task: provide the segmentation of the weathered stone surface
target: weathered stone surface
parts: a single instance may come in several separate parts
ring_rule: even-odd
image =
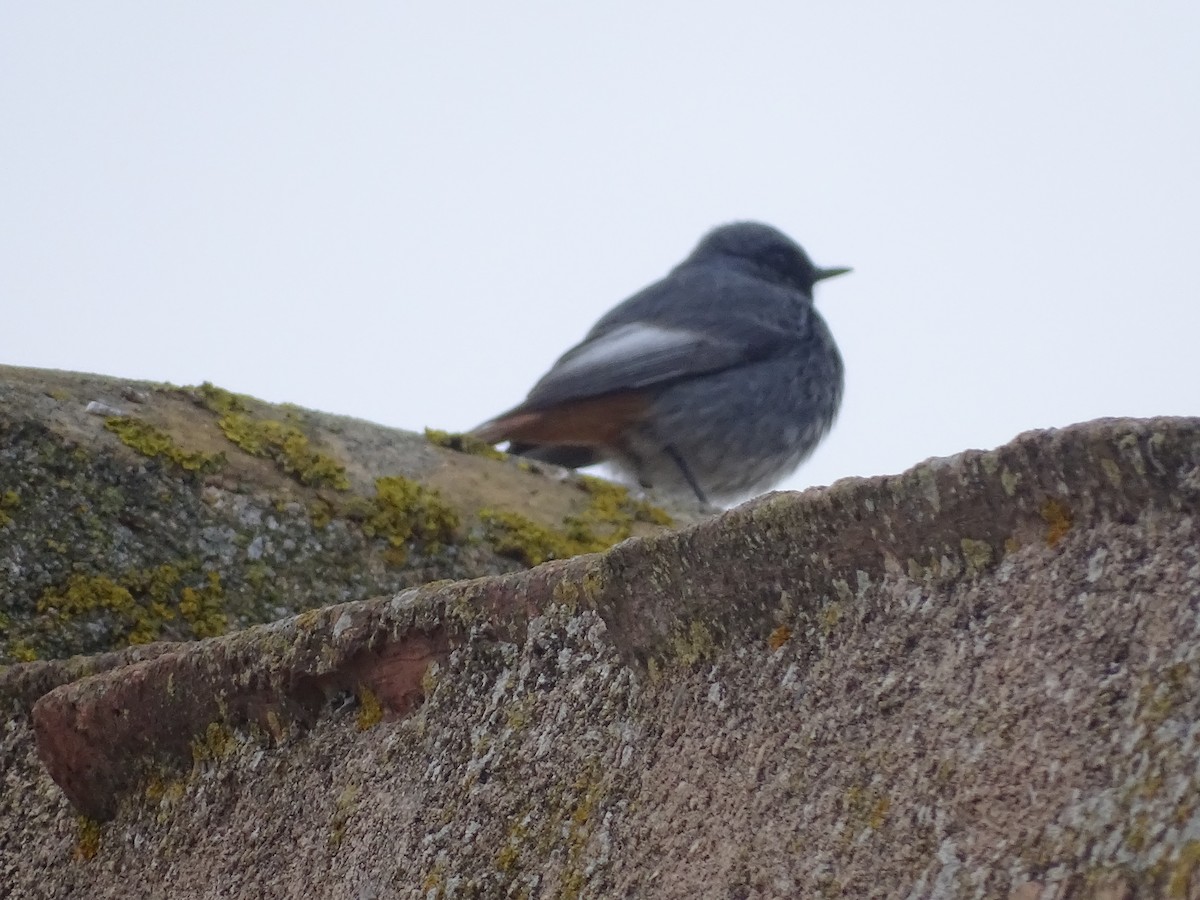
[[[658,897],[1200,897],[1200,420],[1101,421],[1061,431],[1031,433],[998,450],[930,461],[898,477],[844,481],[828,489],[768,496],[699,526],[521,573],[421,588],[171,649],[76,681],[6,673],[0,690],[8,699],[0,873],[18,897],[128,897],[131,884],[159,897],[653,896]],[[47,772],[86,810],[109,821],[80,820]]]
[[[657,531],[672,518],[614,485],[439,447],[419,435],[285,405],[274,406],[211,387],[181,388],[86,375],[0,366],[0,664],[104,651],[157,640],[185,640],[212,636],[320,606],[368,598],[431,581],[514,571],[541,560],[609,546],[626,536]],[[672,509],[679,522],[697,521],[699,511]]]

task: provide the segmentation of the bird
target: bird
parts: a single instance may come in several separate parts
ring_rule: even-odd
[[[725,504],[768,490],[801,465],[833,426],[844,392],[844,365],[829,328],[813,305],[814,284],[852,270],[816,267],[798,244],[773,226],[743,220],[722,225],[705,234],[690,254],[662,279],[634,294],[602,317],[578,344],[565,352],[533,387],[522,403],[476,427],[470,434],[492,445],[507,441],[512,454],[573,469],[606,461],[642,486],[671,495],[693,495],[702,505]]]

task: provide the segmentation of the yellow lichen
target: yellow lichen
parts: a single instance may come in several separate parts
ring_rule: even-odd
[[[792,636],[792,629],[786,625],[780,625],[772,631],[768,638],[768,645],[771,651],[776,651],[782,647]]]
[[[526,823],[530,820],[525,816],[517,816],[510,820],[514,824],[510,826],[505,846],[497,853],[495,860],[495,868],[502,873],[511,874],[516,867],[521,854],[521,848],[526,842],[529,836]]]
[[[186,451],[179,447],[168,433],[145,421],[131,416],[116,416],[105,419],[105,428],[113,433],[126,445],[147,457],[165,459],[187,471],[201,473],[213,471],[225,463],[223,454],[210,454],[197,451]]]
[[[670,517],[662,510],[644,501],[634,499],[625,487],[588,476],[578,476],[579,487],[589,495],[589,503],[581,512],[564,517],[561,529],[545,526],[517,512],[487,508],[478,511],[485,539],[499,555],[510,556],[532,567],[552,559],[564,559],[582,554],[602,551],[631,536],[635,521],[665,526],[672,524]]]
[[[507,727],[515,731],[521,730],[530,723],[532,717],[533,697],[527,697],[522,701],[518,701],[506,709],[505,720]]]
[[[37,610],[43,613],[53,613],[63,620],[75,619],[100,610],[111,612],[129,627],[127,639],[130,644],[147,643],[154,640],[158,634],[158,624],[148,608],[138,604],[129,590],[111,579],[101,575],[91,576],[78,574],[72,576],[62,591],[46,590],[38,601]]]
[[[644,500],[634,498],[624,486],[582,474],[578,478],[579,486],[591,496],[591,503],[585,517],[591,524],[624,522],[626,519],[668,527],[673,526],[673,520],[665,511]]]
[[[223,634],[228,630],[228,619],[223,607],[224,595],[218,572],[208,572],[207,577],[207,585],[199,589],[183,587],[179,602],[179,612],[191,626],[193,634],[199,638],[211,637]]]
[[[324,529],[332,520],[335,514],[334,507],[324,498],[318,498],[309,504],[309,516],[311,524],[318,529]]]
[[[143,795],[150,804],[162,807],[158,814],[159,822],[164,821],[169,813],[169,809],[180,801],[186,793],[185,783],[182,779],[174,777],[164,777],[158,773],[147,778],[143,783]]]
[[[14,521],[10,512],[20,506],[20,498],[18,493],[13,490],[7,490],[0,494],[0,528],[4,527]]]
[[[203,734],[199,735],[192,740],[191,744],[193,763],[200,764],[216,760],[226,756],[233,752],[237,745],[236,737],[229,727],[217,722],[213,722],[208,724]]]
[[[559,896],[573,900],[581,895],[585,880],[585,868],[582,863],[582,856],[589,838],[596,809],[604,794],[599,780],[601,768],[595,759],[588,762],[587,768],[577,776],[571,788],[579,796],[574,804],[569,817],[567,836],[567,859],[561,879]]]
[[[1194,895],[1192,889],[1195,879],[1196,869],[1200,868],[1200,841],[1189,841],[1181,847],[1175,859],[1175,864],[1171,869],[1171,879],[1166,886],[1166,894],[1172,898],[1187,898]]]
[[[142,785],[142,791],[145,799],[152,803],[160,802],[166,795],[169,782],[158,775],[154,775],[146,778]]]
[[[516,559],[529,566],[536,566],[548,560],[567,558],[585,550],[578,550],[578,543],[570,540],[564,535],[539,524],[519,513],[486,508],[480,510],[478,515],[484,530],[484,538],[498,554]]]
[[[838,623],[841,617],[841,606],[839,602],[834,601],[828,603],[819,615],[819,622],[822,632],[827,636],[831,633]]]
[[[440,672],[440,668],[436,662],[429,665],[423,673],[420,680],[422,695],[427,698],[432,696],[436,688],[439,678]]]
[[[1125,841],[1126,847],[1136,853],[1144,849],[1147,842],[1147,833],[1148,817],[1145,812],[1139,812],[1128,825],[1125,831]]]
[[[269,709],[266,714],[263,726],[268,737],[276,744],[280,743],[287,735],[289,730],[283,718],[277,710],[273,709]]]
[[[39,659],[39,653],[32,647],[23,641],[17,641],[10,645],[8,652],[13,659],[18,662],[30,662]]]
[[[1187,687],[1192,681],[1190,666],[1186,663],[1176,663],[1159,673],[1158,677],[1143,684],[1139,691],[1139,701],[1138,720],[1156,728],[1174,713],[1188,696]]]
[[[140,644],[158,640],[165,625],[182,615],[194,637],[208,637],[224,633],[229,627],[223,606],[224,596],[217,573],[207,573],[205,585],[198,587],[184,585],[184,575],[198,566],[194,561],[177,566],[166,564],[148,569],[131,569],[113,576],[73,574],[63,587],[46,589],[38,601],[37,612],[54,616],[63,623],[101,613],[110,614],[115,627],[124,630],[126,644]]]
[[[481,439],[470,434],[460,433],[454,433],[438,429],[424,428],[424,435],[426,440],[435,445],[463,453],[494,459],[505,459],[506,455]]]
[[[356,726],[359,731],[366,731],[372,728],[382,720],[384,712],[381,701],[375,692],[362,685],[357,691],[358,709],[356,716]]]
[[[987,541],[976,540],[968,538],[962,538],[960,544],[968,575],[976,575],[981,573],[992,563],[994,554],[992,547]]]
[[[1069,531],[1074,523],[1069,508],[1055,500],[1050,499],[1043,504],[1040,511],[1041,515],[1047,527],[1045,538],[1048,546],[1054,547]]]
[[[873,829],[877,829],[881,827],[885,820],[890,809],[890,799],[886,796],[878,798],[870,812],[867,822],[868,826]]]
[[[376,479],[376,495],[364,504],[350,511],[353,518],[356,513],[362,520],[363,530],[369,537],[386,538],[393,551],[391,562],[401,563],[405,560],[407,543],[414,540],[424,543],[430,552],[435,552],[442,544],[451,542],[460,523],[458,514],[441,496],[438,491],[401,476],[387,476]]]
[[[891,799],[875,789],[854,783],[843,796],[843,808],[852,827],[843,834],[847,841],[864,828],[876,830],[884,824],[890,811]]]
[[[336,800],[334,812],[331,818],[329,842],[330,849],[336,850],[342,843],[348,821],[356,809],[361,790],[359,786],[352,784],[345,787]]]
[[[277,420],[252,418],[243,398],[205,382],[198,390],[201,402],[211,411],[218,415],[218,426],[229,440],[250,455],[271,459],[282,471],[308,486],[347,490],[350,486],[344,467],[335,460],[312,449],[308,437],[294,424]]]
[[[78,838],[75,848],[75,855],[77,859],[85,861],[93,859],[99,851],[102,835],[101,824],[95,820],[85,816],[77,816]]]
[[[509,843],[504,846],[496,856],[494,865],[497,870],[506,874],[510,873],[513,869],[520,855],[519,847],[513,843]]]
[[[716,652],[716,642],[712,630],[702,622],[695,620],[688,625],[686,633],[678,632],[671,638],[670,643],[671,650],[676,659],[685,666],[689,666],[701,660],[711,658]]]
[[[443,891],[445,862],[440,861],[436,861],[433,867],[425,876],[422,880],[422,890],[428,893],[436,891],[435,896],[441,897]]]

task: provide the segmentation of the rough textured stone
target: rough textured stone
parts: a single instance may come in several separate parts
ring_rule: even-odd
[[[700,511],[674,508],[669,515],[612,484],[438,447],[422,436],[286,405],[274,406],[208,386],[181,388],[79,374],[0,366],[0,663],[105,651],[156,640],[184,640],[212,636],[320,606],[367,598],[431,581],[513,571],[544,559],[605,547],[631,534],[649,534],[671,520],[697,521]]]
[[[0,685],[7,703],[0,873],[17,897],[129,897],[131,884],[160,897],[1060,897],[1200,896],[1200,420],[1101,421],[1060,431],[1030,433],[1001,449],[930,461],[898,477],[844,481],[828,489],[769,496],[695,527],[515,574],[419,588],[388,598],[350,603],[138,659],[109,658],[86,678],[83,670],[9,670]],[[89,816],[80,819],[48,772]]]

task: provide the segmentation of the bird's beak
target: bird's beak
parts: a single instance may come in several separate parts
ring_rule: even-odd
[[[846,267],[834,267],[836,268],[820,269],[816,270],[814,282],[827,279],[833,277],[851,272],[853,269]]]

